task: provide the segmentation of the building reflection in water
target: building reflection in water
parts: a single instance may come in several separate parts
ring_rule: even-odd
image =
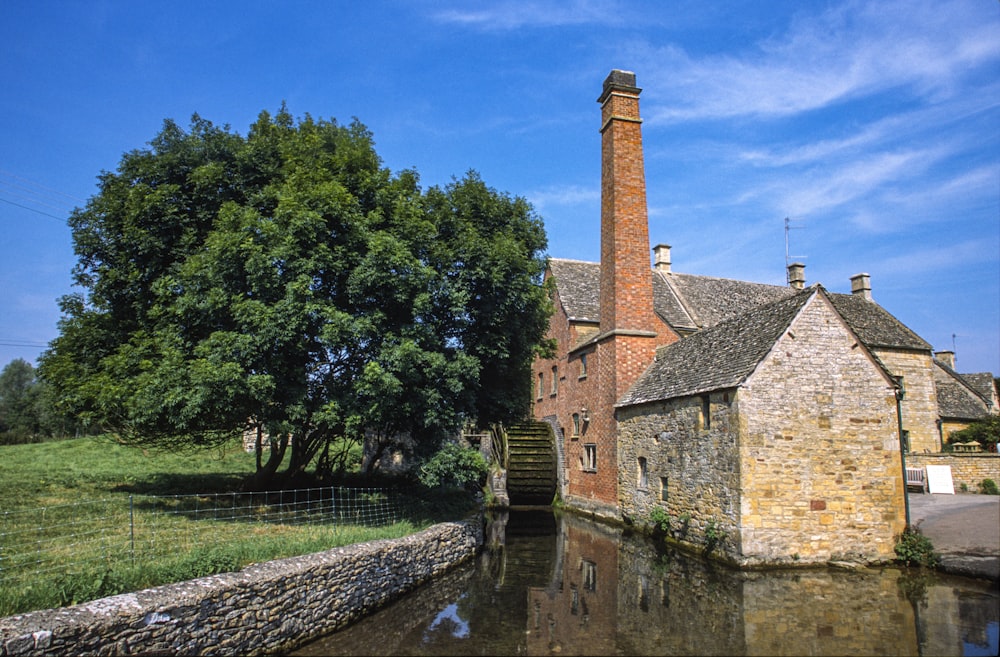
[[[514,510],[487,527],[487,545],[474,563],[463,566],[356,624],[299,650],[300,655],[382,654],[387,655],[481,654],[486,655],[710,655],[936,655],[997,654],[998,593],[991,583],[928,572],[888,568],[857,571],[828,569],[740,572],[663,548],[647,538],[571,515]]]

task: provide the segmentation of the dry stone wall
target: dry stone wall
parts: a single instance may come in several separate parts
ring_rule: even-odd
[[[484,539],[481,517],[462,522],[442,523],[408,537],[347,546],[309,555],[252,565],[240,571],[114,596],[66,608],[39,611],[0,619],[0,657],[91,654],[108,655],[158,654],[167,655],[262,655],[291,650],[307,641],[339,629],[474,555]]]
[[[981,483],[985,479],[991,479],[1000,486],[1000,455],[992,453],[966,454],[949,454],[945,453],[931,454],[921,454],[911,453],[906,455],[906,467],[924,467],[928,465],[943,465],[950,466],[955,493],[963,492],[961,486],[965,484],[967,491],[972,493],[979,492]]]

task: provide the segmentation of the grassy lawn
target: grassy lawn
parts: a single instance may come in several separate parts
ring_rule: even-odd
[[[301,494],[269,493],[267,498],[217,494],[238,491],[243,480],[255,470],[254,455],[245,453],[238,442],[217,450],[166,453],[124,446],[101,436],[36,444],[0,446],[0,616],[73,604],[109,595],[241,568],[251,563],[324,550],[341,545],[408,535],[438,521],[459,517],[469,509],[469,498],[455,494],[432,500],[407,490],[369,489],[345,501],[325,489]],[[336,514],[317,515],[314,510],[321,507]]]

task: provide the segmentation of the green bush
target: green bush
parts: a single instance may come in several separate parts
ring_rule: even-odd
[[[435,488],[439,486],[453,486],[471,489],[481,488],[485,483],[488,467],[484,457],[478,450],[453,443],[448,443],[431,458],[420,467],[418,478],[421,483],[429,488]]]
[[[914,564],[930,568],[936,567],[940,561],[940,557],[935,551],[929,538],[925,537],[917,527],[908,527],[898,536],[894,550],[897,556],[897,560],[907,566]]]
[[[652,510],[649,517],[650,521],[656,530],[665,533],[669,532],[671,523],[669,515],[664,508],[660,506],[656,506]]]
[[[707,522],[704,535],[705,545],[705,551],[710,552],[720,545],[726,539],[726,532],[718,524],[716,519],[712,518]]]
[[[992,415],[985,419],[976,421],[961,430],[950,433],[943,451],[952,451],[954,443],[975,441],[979,442],[984,452],[993,453],[997,452],[997,445],[1000,440],[1000,415]]]
[[[994,495],[1000,494],[1000,491],[995,481],[989,478],[987,478],[982,481],[980,485],[980,489],[983,494]]]

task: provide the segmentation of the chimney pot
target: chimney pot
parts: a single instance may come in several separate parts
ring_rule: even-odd
[[[655,269],[664,273],[669,273],[671,270],[671,245],[661,243],[654,247],[654,263]]]
[[[603,84],[603,91],[597,102],[603,104],[610,93],[617,90],[626,92],[637,95],[642,91],[636,85],[636,76],[634,72],[615,69],[610,72]]]
[[[941,351],[935,352],[935,358],[946,365],[953,370],[955,369],[956,365],[955,355],[954,351],[946,350],[948,351]]]
[[[852,285],[852,294],[859,295],[868,300],[872,299],[870,279],[870,275],[866,273],[859,273],[850,278]]]
[[[788,265],[787,269],[788,281],[789,284],[792,288],[800,290],[804,288],[805,282],[805,277],[804,273],[805,265],[800,262],[795,262]]]

